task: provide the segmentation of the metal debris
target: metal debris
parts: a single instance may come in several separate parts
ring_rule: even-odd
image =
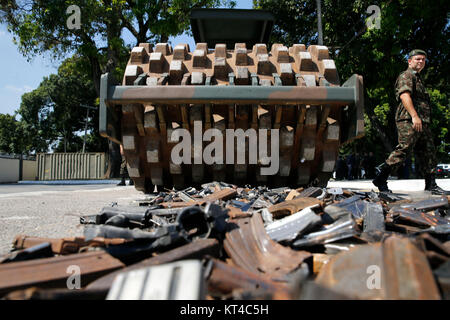
[[[204,299],[204,283],[203,270],[201,262],[197,260],[187,260],[173,263],[139,269],[119,274],[114,281],[106,299],[109,300],[195,300]]]
[[[296,213],[274,222],[266,226],[266,230],[271,239],[279,242],[284,241],[294,240],[297,236],[307,230],[319,225],[322,221],[319,216],[311,209],[319,205],[314,205],[316,206],[306,208]]]
[[[316,281],[318,284],[357,299],[440,299],[440,294],[425,254],[420,250],[407,238],[393,236],[388,238],[382,243],[359,246],[350,250],[337,255],[321,269]]]
[[[356,227],[356,223],[350,214],[349,216],[343,217],[338,220],[331,225],[324,227],[325,230],[320,231],[308,234],[293,243],[293,247],[302,247],[311,246],[333,242],[339,240],[345,239],[354,236],[357,232]]]
[[[384,219],[383,208],[381,204],[377,203],[368,203],[365,208],[365,210],[363,214],[364,222],[364,232],[381,231],[385,231]]]
[[[7,299],[106,299],[183,298],[198,299],[346,299],[449,299],[450,226],[448,197],[442,197],[412,200],[393,194],[351,191],[346,189],[309,187],[305,189],[254,187],[248,186],[240,187],[221,182],[211,182],[196,188],[192,187],[181,190],[165,190],[125,206],[112,205],[103,208],[96,214],[89,212],[79,218],[84,230],[84,237],[71,237],[56,239],[19,235],[14,239],[12,252],[0,258],[0,297]],[[54,269],[71,263],[87,267],[81,290],[67,290],[61,270]],[[368,267],[378,266],[381,274],[380,282],[373,277],[368,286]],[[185,277],[183,260],[194,259],[195,268]],[[177,291],[179,282],[190,281],[189,290]],[[367,288],[381,284],[379,291]],[[139,281],[147,277],[153,277],[151,282]],[[139,289],[134,288],[133,283],[139,283]]]

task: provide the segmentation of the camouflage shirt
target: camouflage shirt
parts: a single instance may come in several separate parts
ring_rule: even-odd
[[[400,95],[405,92],[409,92],[411,96],[416,111],[423,123],[430,123],[431,119],[431,108],[429,96],[424,84],[418,72],[417,72],[409,68],[407,70],[401,73],[397,79],[395,86],[395,90],[396,98],[399,103],[395,117],[396,121],[411,120],[411,116],[403,105],[400,99]]]

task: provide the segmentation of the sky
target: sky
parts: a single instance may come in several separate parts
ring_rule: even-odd
[[[39,83],[43,80],[44,77],[57,72],[60,61],[55,61],[48,57],[42,56],[37,56],[29,63],[26,58],[21,55],[13,41],[12,35],[8,32],[5,25],[0,24],[0,113],[13,115],[16,110],[20,107],[21,97],[24,93],[29,92],[38,87]],[[188,43],[192,51],[195,47],[195,43],[193,38],[186,35],[182,35],[168,40],[174,45],[184,43]],[[252,0],[236,0],[237,4],[235,8],[240,9],[252,9]],[[123,34],[124,39],[130,38],[128,34]]]

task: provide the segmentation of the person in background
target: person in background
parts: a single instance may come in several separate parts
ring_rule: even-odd
[[[129,178],[127,167],[126,159],[124,153],[123,147],[121,143],[120,148],[120,152],[122,160],[120,168],[120,173],[121,181],[116,185],[119,186],[125,186],[126,184],[126,179]],[[134,183],[132,179],[130,177],[129,184],[130,185],[134,185]]]
[[[379,172],[372,182],[378,188],[380,192],[392,192],[388,188],[387,180],[391,171],[398,169],[405,161],[415,147],[420,165],[420,169],[425,180],[425,190],[437,195],[448,195],[450,192],[444,190],[437,185],[435,178],[436,174],[435,172],[437,163],[436,154],[436,149],[434,145],[430,126],[431,120],[431,105],[429,96],[420,73],[424,69],[426,62],[426,54],[424,50],[416,49],[409,53],[408,64],[408,69],[401,73],[397,79],[395,86],[395,93],[398,104],[397,110],[395,118],[398,134],[398,144],[383,164],[379,165]]]

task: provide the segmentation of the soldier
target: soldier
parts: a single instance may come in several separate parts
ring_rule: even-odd
[[[120,168],[120,172],[121,180],[117,185],[118,186],[124,186],[126,185],[126,181],[124,180],[128,177],[128,173],[126,161],[122,144],[120,146],[120,152],[122,160]],[[134,185],[132,178],[131,180],[130,178],[129,185]]]
[[[421,171],[425,179],[425,190],[429,191],[433,194],[442,195],[450,194],[450,193],[442,189],[436,184],[435,177],[435,170],[437,163],[436,156],[436,152],[430,127],[431,117],[431,106],[429,97],[422,79],[420,73],[425,66],[426,60],[426,54],[424,50],[415,49],[409,53],[408,62],[408,69],[400,74],[396,81],[395,88],[396,99],[399,103],[395,117],[398,134],[398,144],[383,164],[379,166],[379,172],[373,181],[373,184],[378,187],[380,192],[392,192],[388,189],[387,180],[391,171],[396,169],[402,164],[413,149],[420,150],[417,154],[417,159],[420,164]]]

